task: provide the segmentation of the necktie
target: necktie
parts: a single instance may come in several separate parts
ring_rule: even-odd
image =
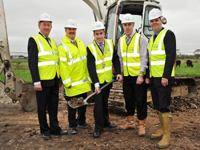
[[[72,43],[77,46],[76,40],[73,40]]]
[[[128,46],[131,40],[131,37],[126,36],[126,42]]]
[[[100,49],[103,54],[104,51],[104,44],[99,44]]]
[[[50,42],[50,38],[45,38],[49,44],[51,46]]]

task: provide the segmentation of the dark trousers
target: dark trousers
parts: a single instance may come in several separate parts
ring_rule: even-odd
[[[58,85],[54,84],[56,85],[49,87],[42,87],[42,91],[36,91],[37,106],[38,110],[38,119],[39,121],[41,134],[59,133],[61,131],[61,127],[60,129],[57,116],[58,106],[58,94],[59,90]],[[50,128],[48,125],[46,115],[46,110],[48,110],[50,124]]]
[[[108,99],[110,91],[111,87],[112,89],[112,85],[113,84],[109,85],[100,92],[102,93],[97,94],[94,96],[95,102],[94,112],[95,124],[95,131],[102,131],[104,127],[106,127],[110,125],[108,110]],[[100,84],[100,87],[104,86],[106,83],[106,82],[102,84]],[[94,92],[95,90],[94,85],[92,85],[92,88]]]
[[[136,84],[137,78],[138,77],[128,76],[124,76],[123,79],[123,91],[126,104],[127,116],[131,115],[132,117],[135,113],[135,105],[137,102],[137,116],[139,120],[142,120],[146,118],[147,116],[147,89],[145,81],[145,78],[144,81],[142,84]]]
[[[154,108],[159,111],[163,113],[168,112],[170,112],[170,108],[171,96],[172,84],[170,84],[166,86],[165,87],[161,85],[161,80],[153,79],[151,79],[150,82],[151,82],[150,86],[152,98],[153,100]]]
[[[81,124],[80,125],[84,123],[85,123],[85,119],[86,119],[85,115],[86,111],[86,105],[82,106],[78,108],[77,107],[78,111],[78,116],[76,119],[76,109],[75,109],[71,108],[68,104],[68,118],[69,126],[70,128],[75,127],[76,129],[77,125],[77,124]],[[74,98],[75,97],[83,97],[85,99],[87,97],[87,93],[85,93],[71,97],[67,97],[67,101],[68,101]]]

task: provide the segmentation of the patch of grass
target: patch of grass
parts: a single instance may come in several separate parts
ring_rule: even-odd
[[[31,75],[29,70],[13,70],[13,72],[14,72],[16,77],[20,77],[21,78],[27,82],[32,82],[32,80]]]
[[[180,67],[178,65],[176,68],[175,75],[178,76],[183,76],[196,77],[200,77],[200,63],[193,63],[194,67],[193,65],[193,69],[192,67],[187,67],[187,64],[185,63],[182,64],[182,61]]]
[[[21,78],[27,82],[32,82],[32,80],[31,75],[29,70],[12,70],[14,73],[16,77],[20,77]],[[0,79],[3,83],[4,81],[4,72],[2,72],[2,74],[0,75]]]
[[[28,59],[11,59],[11,62],[12,70],[14,73],[16,77],[20,77],[21,78],[27,82],[32,82],[32,80],[30,72],[28,66]],[[0,75],[0,79],[3,83],[4,81],[4,72],[2,72],[2,74]],[[1,66],[1,61],[0,64]]]

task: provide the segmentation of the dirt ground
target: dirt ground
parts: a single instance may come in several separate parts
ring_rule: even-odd
[[[100,137],[101,138],[93,138],[94,127],[94,123],[93,110],[94,106],[92,104],[87,107],[86,120],[92,126],[86,129],[76,127],[78,132],[76,135],[52,136],[51,140],[47,141],[43,140],[40,134],[39,129],[38,121],[36,112],[24,112],[19,104],[0,104],[0,150],[11,150],[18,149],[23,150],[27,149],[31,150],[40,149],[38,150],[48,149],[53,150],[57,149],[62,150],[90,150],[94,149],[101,150],[127,150],[132,149],[138,150],[142,149],[147,150],[157,149],[156,144],[160,140],[151,140],[150,137],[151,134],[156,132],[159,127],[158,114],[152,108],[152,103],[149,103],[148,108],[148,114],[146,126],[146,137],[138,137],[138,127],[134,130],[130,130],[122,131],[117,128],[113,129],[109,128],[105,128]],[[177,149],[190,150],[196,150],[200,149],[200,95],[192,99],[173,99],[172,102],[171,108],[173,120],[172,122],[171,139],[171,146],[166,149],[173,150]],[[67,118],[68,113],[66,108],[66,101],[60,101],[58,114],[59,124],[62,129],[69,129]],[[122,125],[125,121],[125,116],[116,114],[110,112],[110,121],[115,124]]]

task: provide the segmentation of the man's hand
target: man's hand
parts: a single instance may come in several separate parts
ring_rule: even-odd
[[[42,91],[42,87],[41,84],[36,84],[38,85],[34,85],[34,89],[37,91]]]
[[[96,93],[96,90],[98,95],[101,91],[100,92],[100,87],[96,87],[95,90]]]
[[[143,77],[139,75],[137,78],[137,80],[136,84],[142,84],[144,81]]]
[[[118,82],[123,82],[123,78],[121,74],[117,74],[116,80],[120,81]]]
[[[149,84],[150,83],[149,78],[146,78],[145,80],[146,84]]]
[[[61,80],[59,80],[59,86],[60,88],[63,84]]]
[[[162,78],[161,83],[164,87],[168,85],[168,79],[166,78]]]

